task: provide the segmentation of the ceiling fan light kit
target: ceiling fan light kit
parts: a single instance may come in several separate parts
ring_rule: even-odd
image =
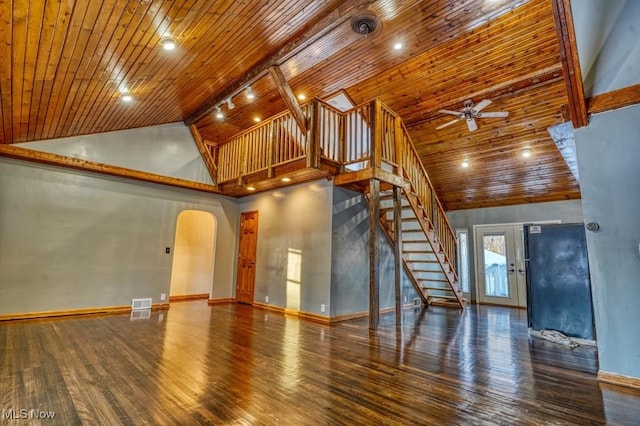
[[[493,102],[491,100],[485,99],[474,105],[472,100],[464,100],[464,106],[461,110],[457,111],[442,109],[438,112],[445,114],[454,115],[459,117],[435,128],[438,130],[453,124],[462,119],[466,121],[469,131],[474,131],[478,129],[476,119],[483,118],[502,118],[506,117],[510,114],[506,111],[484,112],[480,112]]]

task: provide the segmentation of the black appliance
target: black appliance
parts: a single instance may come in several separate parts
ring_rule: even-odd
[[[535,330],[556,330],[568,336],[595,340],[595,332],[585,230],[584,224],[547,224],[543,225],[524,225],[525,260],[527,264],[526,272],[528,325]]]

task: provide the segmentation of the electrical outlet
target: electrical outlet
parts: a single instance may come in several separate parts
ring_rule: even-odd
[[[166,299],[166,294],[164,293],[163,292],[160,296],[160,300],[163,301],[167,300]]]
[[[269,303],[269,296],[265,296],[265,303]]]
[[[325,311],[325,304],[321,304],[321,305],[320,309],[323,314]]]
[[[168,254],[170,254],[170,247],[166,247],[165,249],[165,253]]]

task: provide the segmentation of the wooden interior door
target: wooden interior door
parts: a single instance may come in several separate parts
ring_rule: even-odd
[[[254,297],[255,269],[257,245],[258,214],[257,211],[241,213],[240,228],[237,281],[236,296],[237,302],[241,303],[252,304]]]

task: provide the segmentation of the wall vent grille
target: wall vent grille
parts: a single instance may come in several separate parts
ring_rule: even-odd
[[[131,306],[132,310],[151,309],[152,305],[152,299],[150,298],[143,298],[141,299],[132,299],[132,304]]]

